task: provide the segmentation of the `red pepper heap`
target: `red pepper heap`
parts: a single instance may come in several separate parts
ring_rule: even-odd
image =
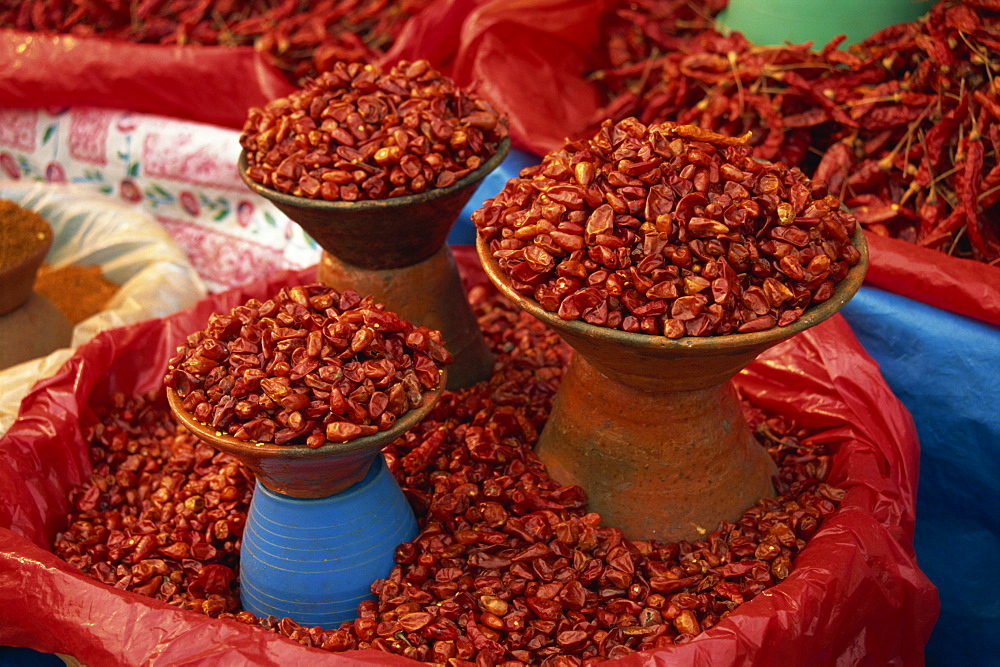
[[[454,360],[444,347],[439,332],[417,327],[350,289],[341,293],[319,283],[285,288],[264,303],[254,298],[227,313],[212,315],[206,328],[189,335],[170,363],[163,383],[177,392],[184,408],[197,420],[240,440],[319,447],[328,442],[343,442],[391,428],[397,418],[422,403],[422,393],[440,385],[440,367]]]
[[[240,138],[247,160],[247,177],[272,189],[297,196],[332,201],[374,200],[399,197],[452,186],[493,157],[508,134],[506,119],[478,94],[459,88],[451,79],[432,68],[426,60],[401,61],[386,72],[376,66],[342,62],[289,95],[249,111]]]
[[[816,191],[798,169],[754,159],[746,137],[732,138],[692,126],[667,123],[647,127],[631,117],[614,124],[607,121],[592,139],[570,143],[543,158],[542,164],[526,168],[472,216],[484,241],[515,289],[566,320],[580,319],[595,325],[674,338],[754,332],[794,323],[809,305],[827,300],[861,255],[851,242],[856,223],[822,187]]]
[[[587,509],[582,490],[551,480],[532,450],[572,351],[549,328],[482,288],[473,288],[469,296],[498,359],[492,379],[444,396],[430,416],[384,450],[386,460],[417,513],[421,534],[396,549],[393,571],[371,584],[376,599],[360,602],[357,617],[334,628],[304,627],[291,618],[259,617],[239,608],[238,552],[254,485],[251,473],[177,426],[156,397],[114,396],[95,408],[99,421],[84,432],[94,472],[68,495],[67,522],[54,538],[53,553],[96,581],[208,616],[255,625],[303,644],[329,651],[379,650],[432,664],[593,664],[632,653],[688,642],[791,574],[797,557],[844,498],[844,491],[825,482],[832,461],[825,439],[787,419],[747,405],[748,421],[778,465],[777,497],[763,499],[734,522],[722,522],[698,541],[684,542],[630,541]]]

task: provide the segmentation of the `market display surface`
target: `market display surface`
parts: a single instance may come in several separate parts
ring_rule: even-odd
[[[909,553],[916,450],[912,427],[842,323],[823,325],[764,355],[738,383],[760,441],[780,463],[779,495],[698,540],[673,544],[623,540],[619,531],[585,509],[583,492],[550,479],[531,451],[570,353],[553,333],[481,284],[469,296],[500,363],[490,381],[444,396],[424,423],[386,449],[387,461],[419,517],[421,535],[396,551],[397,567],[374,584],[375,602],[362,604],[354,622],[321,631],[287,620],[249,617],[238,605],[236,558],[253,485],[247,471],[174,425],[163,402],[144,395],[162,392],[162,373],[178,342],[210,314],[299,283],[302,273],[212,297],[190,311],[97,336],[47,388],[38,388],[3,441],[6,451],[43,447],[64,463],[46,473],[51,481],[31,491],[10,485],[21,484],[34,456],[16,456],[1,482],[12,502],[5,510],[3,577],[39,577],[29,594],[88,595],[90,623],[110,629],[120,604],[136,605],[137,633],[86,641],[65,616],[39,634],[16,619],[25,600],[4,599],[5,619],[52,651],[65,639],[84,663],[100,655],[142,661],[152,650],[179,661],[209,640],[216,657],[255,646],[262,664],[278,664],[306,648],[278,634],[380,665],[393,659],[353,650],[367,646],[418,659],[493,653],[502,645],[507,659],[558,664],[559,655],[629,654],[645,642],[671,652],[717,650],[734,658],[766,661],[774,650],[815,657],[815,636],[787,618],[803,605],[825,619],[824,653],[839,654],[862,641],[871,656],[918,650],[936,615],[935,595]],[[84,577],[16,533],[46,545],[50,530],[56,552],[90,574]],[[907,639],[899,648],[866,639],[875,628]],[[84,421],[52,407],[52,401],[91,406]],[[36,429],[47,421],[61,435],[40,439]],[[835,388],[848,376],[854,378],[846,395]],[[856,557],[864,552],[881,554],[875,560]]]
[[[172,347],[153,329],[123,331],[74,356],[66,375],[30,394],[22,417],[2,443],[14,465],[0,480],[14,501],[0,532],[6,560],[0,578],[38,575],[37,601],[61,590],[72,607],[77,593],[99,607],[100,637],[82,637],[80,617],[46,619],[48,633],[32,625],[26,599],[6,599],[15,641],[47,650],[141,662],[154,653],[182,661],[198,654],[190,640],[200,636],[219,653],[252,651],[278,665],[301,653],[377,663],[474,659],[573,664],[613,653],[622,665],[666,658],[729,664],[869,659],[919,664],[939,608],[923,569],[941,590],[942,610],[926,653],[930,664],[961,664],[991,653],[990,602],[966,584],[996,580],[980,563],[997,538],[977,499],[991,488],[989,445],[999,426],[990,410],[1000,345],[998,167],[997,11],[987,2],[934,2],[926,16],[847,43],[758,45],[714,22],[725,2],[576,3],[569,15],[557,4],[496,0],[481,5],[431,2],[374,49],[353,38],[286,3],[263,12],[291,12],[252,48],[196,46],[226,32],[235,15],[200,16],[199,38],[185,45],[193,21],[159,22],[170,48],[131,43],[125,29],[111,41],[82,37],[73,63],[36,66],[39,53],[58,57],[70,40],[6,30],[0,60],[18,55],[2,90],[24,107],[88,103],[158,112],[238,127],[243,109],[269,101],[338,60],[419,61],[477,87],[507,116],[515,152],[476,197],[506,196],[504,182],[542,154],[633,115],[645,127],[667,121],[742,138],[748,156],[792,166],[846,207],[857,224],[851,248],[871,251],[865,288],[842,311],[886,380],[837,318],[767,352],[734,379],[736,404],[780,471],[773,500],[685,542],[617,531],[626,523],[595,507],[539,447],[561,390],[575,383],[569,348],[518,310],[528,298],[548,306],[554,324],[602,328],[602,336],[665,334],[664,342],[748,336],[803,326],[808,300],[822,301],[849,258],[773,237],[753,249],[753,272],[765,274],[761,251],[773,272],[755,287],[735,289],[716,250],[729,220],[691,198],[702,238],[669,240],[674,276],[619,267],[555,273],[577,230],[545,228],[558,213],[550,200],[539,203],[530,246],[509,247],[506,268],[525,278],[508,302],[479,287],[469,294],[495,371],[448,389],[426,424],[386,449],[386,469],[417,512],[421,536],[405,544],[389,577],[371,576],[375,601],[363,603],[343,628],[248,614],[240,602],[243,515],[264,487],[222,457],[213,462],[185,429],[169,422],[158,379],[118,355],[119,345],[169,360]],[[151,211],[192,256],[214,290],[271,275],[278,267],[309,268],[320,249],[294,215],[244,191],[231,149],[219,160],[197,152],[203,135],[224,141],[213,127],[76,106],[0,110],[0,174],[11,179],[74,180]],[[172,456],[168,444],[181,450],[179,487],[223,466],[239,498],[204,503],[236,511],[230,534],[198,504],[182,509],[178,498],[139,510],[176,512],[175,542],[218,547],[177,562],[153,552],[139,570],[125,549],[113,572],[103,565],[106,534],[94,539],[94,508],[68,507],[89,484],[100,501],[124,507]],[[86,443],[111,421],[153,448],[155,465],[112,480],[113,447],[92,453],[100,474],[90,480]],[[68,511],[96,544],[96,559],[69,529],[70,560],[101,575],[81,581],[48,553]],[[823,515],[818,530],[788,545],[769,521],[806,508]],[[373,161],[327,196],[340,206],[380,190]],[[791,569],[757,554],[741,556],[739,534],[776,536]],[[64,431],[70,472],[35,469],[36,449],[64,451],[47,436]],[[296,44],[323,42],[326,60],[278,61],[289,35]],[[117,638],[111,617],[135,608],[153,634]],[[22,2],[20,28],[58,29],[56,13]],[[332,281],[331,256],[322,242],[321,264],[281,286]],[[132,90],[73,73],[95,57],[110,79],[136,81]],[[588,237],[610,263],[618,242],[596,222]],[[593,581],[560,543],[577,539],[573,547],[604,567]],[[622,173],[618,216],[631,214],[629,192],[645,174]],[[701,578],[682,591],[656,591],[664,567],[679,578]],[[665,220],[639,244],[652,248],[684,226]],[[31,411],[32,401],[68,403],[67,420]],[[829,634],[819,638],[796,624],[808,608]],[[917,538],[912,537],[918,432],[921,452]],[[212,72],[246,73],[237,92]],[[188,100],[176,94],[180,82],[205,81]],[[272,279],[251,296],[265,302],[280,289]],[[808,285],[824,267],[810,265],[822,254],[831,261],[831,274]],[[487,500],[499,503],[507,515],[480,516]],[[767,584],[760,568],[741,569],[749,560],[771,562]],[[440,599],[454,584],[456,609]],[[436,452],[434,461],[415,463],[414,454]],[[597,545],[577,537],[593,526]],[[510,368],[535,368],[509,381]],[[296,182],[315,178],[291,166]],[[380,27],[400,17],[392,5]],[[503,280],[482,254],[491,280]],[[537,394],[545,405],[524,411]],[[812,489],[793,500],[795,485]]]

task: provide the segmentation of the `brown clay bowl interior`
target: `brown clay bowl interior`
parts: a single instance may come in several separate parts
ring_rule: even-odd
[[[519,307],[557,331],[560,336],[604,375],[634,387],[654,391],[679,391],[707,388],[721,384],[735,375],[763,351],[790,337],[831,317],[851,299],[861,286],[868,266],[868,248],[859,225],[851,241],[860,253],[860,260],[836,286],[834,294],[830,299],[807,308],[799,319],[789,325],[758,332],[672,339],[662,336],[634,333],[589,324],[581,320],[567,321],[544,309],[533,299],[515,291],[481,237],[477,239],[477,251],[484,269],[494,284]]]
[[[495,154],[478,169],[446,188],[436,188],[417,194],[378,200],[364,200],[349,202],[306,198],[279,192],[248,178],[246,151],[240,151],[239,174],[248,188],[269,200],[292,220],[298,224],[326,251],[351,265],[368,269],[390,269],[413,265],[433,255],[445,242],[452,226],[482,180],[504,160],[510,149],[510,138],[505,138],[499,145]]]
[[[439,385],[434,389],[423,393],[423,403],[399,417],[392,428],[370,436],[357,438],[343,443],[327,443],[316,449],[301,445],[284,445],[238,440],[198,421],[184,409],[180,398],[173,389],[167,388],[168,403],[177,421],[205,442],[218,450],[233,456],[254,473],[258,481],[272,491],[296,498],[324,498],[340,493],[364,478],[372,462],[384,447],[416,425],[427,416],[445,389],[446,371],[442,370]]]
[[[40,216],[33,214],[19,219],[24,221],[26,227],[16,231],[10,228],[16,223],[6,217],[0,215],[0,224],[5,235],[10,234],[14,238],[35,236],[31,251],[20,259],[8,265],[0,264],[0,316],[11,312],[27,302],[33,291],[38,271],[53,243],[53,232],[49,223]]]

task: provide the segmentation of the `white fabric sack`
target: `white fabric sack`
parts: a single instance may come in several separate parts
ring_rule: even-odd
[[[4,433],[16,417],[21,400],[35,382],[54,373],[77,347],[102,331],[156,317],[164,316],[193,304],[207,293],[206,286],[181,249],[157,221],[111,197],[81,186],[21,181],[0,181],[0,198],[12,201],[41,215],[53,227],[54,239],[46,260],[54,269],[73,264],[100,267],[104,277],[121,286],[103,310],[74,326],[71,346],[0,371],[0,433]]]

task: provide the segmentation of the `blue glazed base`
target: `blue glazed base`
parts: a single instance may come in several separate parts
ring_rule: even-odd
[[[362,481],[337,495],[318,499],[298,499],[273,492],[258,483],[253,496],[242,543],[240,562],[241,600],[244,608],[259,616],[290,617],[302,625],[329,628],[356,617],[358,602],[372,598],[370,586],[373,581],[388,575],[394,564],[393,556],[396,546],[415,537],[418,530],[413,513],[401,490],[379,454]]]

